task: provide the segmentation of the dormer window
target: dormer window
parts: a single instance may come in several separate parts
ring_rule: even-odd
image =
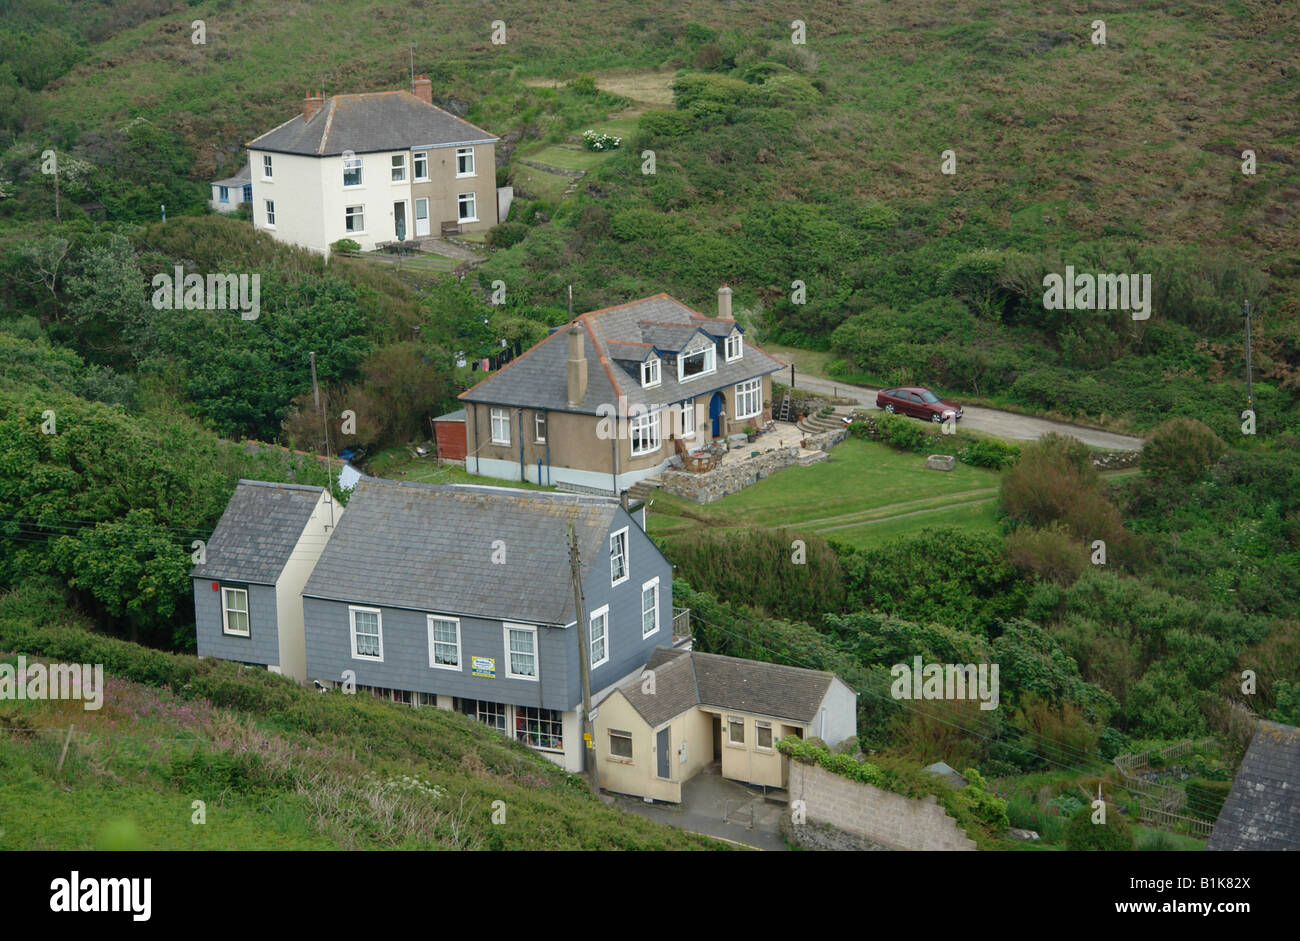
[[[661,381],[661,369],[660,360],[655,356],[641,364],[641,383],[644,388],[654,387],[659,385]]]
[[[679,381],[685,381],[696,376],[714,372],[716,368],[716,351],[712,345],[701,349],[682,354],[679,358]]]
[[[731,362],[741,359],[743,354],[743,335],[738,331],[734,331],[726,338],[725,349],[725,358],[727,362]]]

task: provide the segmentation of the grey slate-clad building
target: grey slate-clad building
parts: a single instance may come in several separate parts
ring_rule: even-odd
[[[1206,850],[1300,850],[1300,728],[1262,720],[1248,749],[1206,845]]]
[[[206,547],[201,562],[192,570],[198,655],[261,665],[304,682],[306,677],[302,606],[300,592],[343,512],[321,487],[240,480]]]
[[[719,438],[762,425],[771,415],[771,376],[786,365],[746,341],[744,328],[731,315],[731,290],[725,286],[718,292],[718,317],[701,314],[665,294],[584,313],[460,396],[466,404],[467,471],[502,478],[550,484],[567,483],[618,494],[666,466],[681,449],[690,453]]]
[[[614,498],[463,485],[425,485],[366,478],[356,485],[344,518],[303,589],[309,678],[337,684],[353,676],[357,685],[406,702],[460,709],[543,751],[570,770],[582,769],[580,666],[569,558],[569,526],[578,538],[585,612],[591,636],[592,690],[612,685],[643,664],[656,644],[672,641],[671,566],[632,516]]]

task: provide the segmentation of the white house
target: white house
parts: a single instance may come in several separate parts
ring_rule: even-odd
[[[383,243],[457,232],[486,230],[499,222],[494,146],[500,139],[434,105],[428,76],[418,76],[412,90],[338,95],[325,99],[319,92],[304,99],[301,113],[248,143],[250,173],[256,194],[253,207],[254,225],[279,240],[325,253],[333,242],[347,237],[369,251]]]
[[[238,173],[231,177],[211,182],[210,207],[216,211],[225,213],[234,212],[240,204],[253,204],[252,187],[249,166],[245,165]]]

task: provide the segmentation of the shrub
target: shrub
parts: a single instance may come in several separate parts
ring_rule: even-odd
[[[582,138],[583,145],[588,151],[601,152],[617,149],[622,143],[622,138],[602,132],[589,129],[583,133]]]
[[[916,452],[924,448],[929,439],[923,425],[902,416],[886,413],[874,415],[880,440],[899,450]]]
[[[1231,781],[1213,781],[1200,778],[1193,778],[1186,783],[1187,807],[1193,815],[1209,820],[1217,820],[1231,788]]]
[[[524,240],[529,233],[529,226],[522,222],[514,222],[506,221],[491,228],[486,235],[485,240],[490,247],[501,249],[506,249]]]
[[[1011,563],[1042,578],[1067,586],[1075,582],[1089,563],[1087,551],[1083,544],[1073,538],[1059,522],[1046,527],[1022,526],[1006,536],[1006,556]]]
[[[1141,453],[1141,467],[1145,476],[1185,485],[1191,484],[1203,476],[1205,472],[1226,450],[1226,445],[1209,427],[1193,418],[1177,417],[1161,423],[1152,432]]]
[[[1093,824],[1092,819],[1093,811],[1090,806],[1083,807],[1071,819],[1066,836],[1066,849],[1073,851],[1126,851],[1135,849],[1135,840],[1132,828],[1114,805],[1106,803],[1105,824]]]
[[[1015,463],[1020,455],[1020,447],[995,440],[980,439],[959,450],[958,459],[969,465],[1000,470]]]
[[[344,238],[331,243],[330,247],[332,252],[336,253],[361,252],[361,245],[353,239]]]

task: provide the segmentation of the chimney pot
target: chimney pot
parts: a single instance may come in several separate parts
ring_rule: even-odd
[[[323,107],[323,99],[321,91],[317,90],[314,94],[309,90],[303,104],[302,112],[304,120],[309,120]]]
[[[728,286],[724,284],[718,291],[718,317],[724,319],[732,319],[732,289]]]
[[[412,85],[412,93],[422,102],[432,105],[432,86],[427,74],[422,74],[414,78]]]

